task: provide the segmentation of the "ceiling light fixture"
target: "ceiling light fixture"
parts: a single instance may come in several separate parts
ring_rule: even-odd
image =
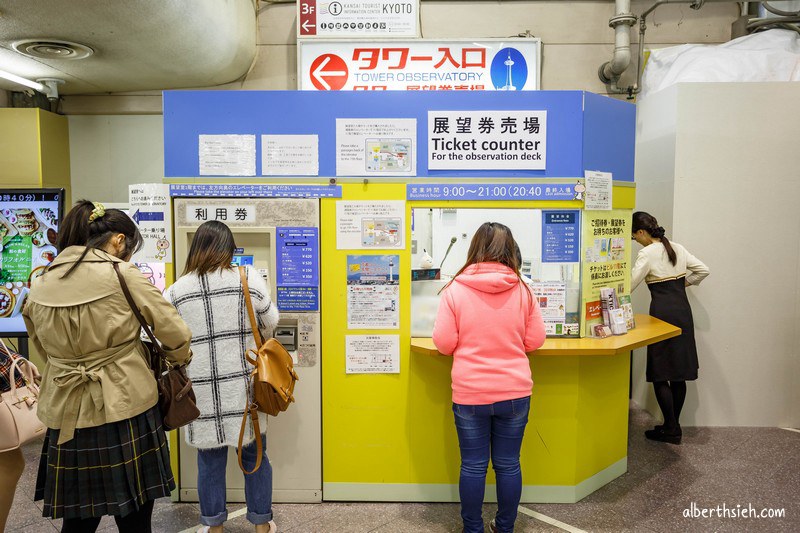
[[[43,93],[48,89],[44,84],[33,81],[8,72],[0,69],[0,77],[13,82],[30,88]]]
[[[64,84],[64,80],[53,78],[41,78],[33,81],[0,69],[0,78],[5,79],[35,90],[43,94],[50,100],[56,100],[59,98],[58,89],[58,85]]]

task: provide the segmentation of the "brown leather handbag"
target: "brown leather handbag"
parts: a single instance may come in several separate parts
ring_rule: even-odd
[[[255,367],[251,374],[253,383],[253,395],[257,410],[276,417],[281,412],[286,410],[291,403],[295,401],[293,394],[294,388],[298,377],[293,368],[293,360],[280,342],[273,338],[264,341],[261,336],[256,319],[244,267],[239,267],[244,297],[257,349],[248,351],[245,358]],[[251,352],[255,357],[251,357]]]
[[[240,277],[246,305],[256,346],[255,350],[249,350],[245,355],[248,362],[254,366],[251,376],[252,392],[253,401],[249,401],[244,413],[239,438],[239,465],[244,473],[251,474],[261,466],[263,447],[257,413],[259,411],[274,416],[285,410],[295,401],[293,393],[296,382],[299,378],[293,368],[293,360],[280,342],[273,338],[264,341],[260,333],[257,323],[244,267],[239,267]],[[242,460],[242,446],[248,415],[253,423],[257,449],[257,457],[254,469],[249,472],[244,468]],[[251,353],[256,357],[251,357]]]
[[[165,430],[173,430],[188,424],[200,416],[200,412],[196,405],[196,398],[192,388],[192,384],[185,371],[185,366],[173,366],[168,360],[164,352],[138,308],[120,271],[117,263],[112,264],[118,276],[125,297],[138,321],[148,337],[150,342],[143,342],[148,351],[150,368],[153,372],[157,385],[159,396],[159,406]]]

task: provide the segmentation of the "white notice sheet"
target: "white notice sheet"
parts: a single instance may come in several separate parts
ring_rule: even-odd
[[[399,335],[346,335],[346,374],[386,373],[400,374],[400,364]]]
[[[337,201],[336,205],[337,223],[337,249],[401,249],[405,247],[405,200],[376,202],[366,201]]]
[[[318,135],[261,135],[262,157],[261,174],[266,175],[318,176],[319,171]]]
[[[612,210],[612,174],[603,172],[585,171],[585,198],[584,209],[589,210]]]
[[[204,176],[256,176],[256,135],[204,135],[200,134],[199,139],[199,175]]]

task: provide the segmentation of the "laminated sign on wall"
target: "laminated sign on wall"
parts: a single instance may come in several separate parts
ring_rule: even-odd
[[[299,0],[297,4],[297,25],[298,37],[306,38],[321,37],[418,37],[419,0],[361,0],[357,1]]]
[[[143,249],[136,255],[135,261],[140,262],[171,262],[172,254],[169,250],[173,244],[170,202],[169,185],[150,183],[152,184],[141,184],[129,185],[129,195],[130,215],[137,225],[144,239]]]
[[[536,39],[444,40],[355,41],[317,40],[298,43],[298,80],[301,90],[502,90],[507,91],[539,89],[540,41]]]

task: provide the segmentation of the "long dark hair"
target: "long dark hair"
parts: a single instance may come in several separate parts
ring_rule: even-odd
[[[217,221],[208,221],[199,226],[191,243],[183,275],[193,273],[199,276],[214,271],[231,268],[231,264],[235,250],[235,244],[232,232],[224,223]]]
[[[532,299],[530,290],[520,276],[521,254],[518,255],[518,246],[509,228],[501,223],[493,222],[486,222],[481,225],[472,238],[465,263],[452,279],[444,288],[446,288],[471,265],[484,262],[496,262],[507,266],[515,273],[523,287],[528,290],[529,299]]]
[[[671,264],[676,266],[677,257],[675,252],[665,234],[664,228],[658,225],[656,218],[645,212],[640,211],[633,213],[632,228],[633,233],[642,230],[646,231],[651,237],[659,239],[664,246]]]
[[[115,234],[123,234],[125,238],[125,254],[124,258],[128,259],[142,248],[144,241],[136,225],[130,217],[122,211],[117,209],[105,209],[103,215],[99,216],[103,209],[96,206],[100,205],[87,200],[79,200],[67,214],[61,224],[57,241],[57,248],[59,253],[71,246],[85,246],[86,248],[80,257],[61,278],[65,278],[70,275],[86,256],[90,250],[101,250]],[[97,215],[92,219],[93,211]]]

